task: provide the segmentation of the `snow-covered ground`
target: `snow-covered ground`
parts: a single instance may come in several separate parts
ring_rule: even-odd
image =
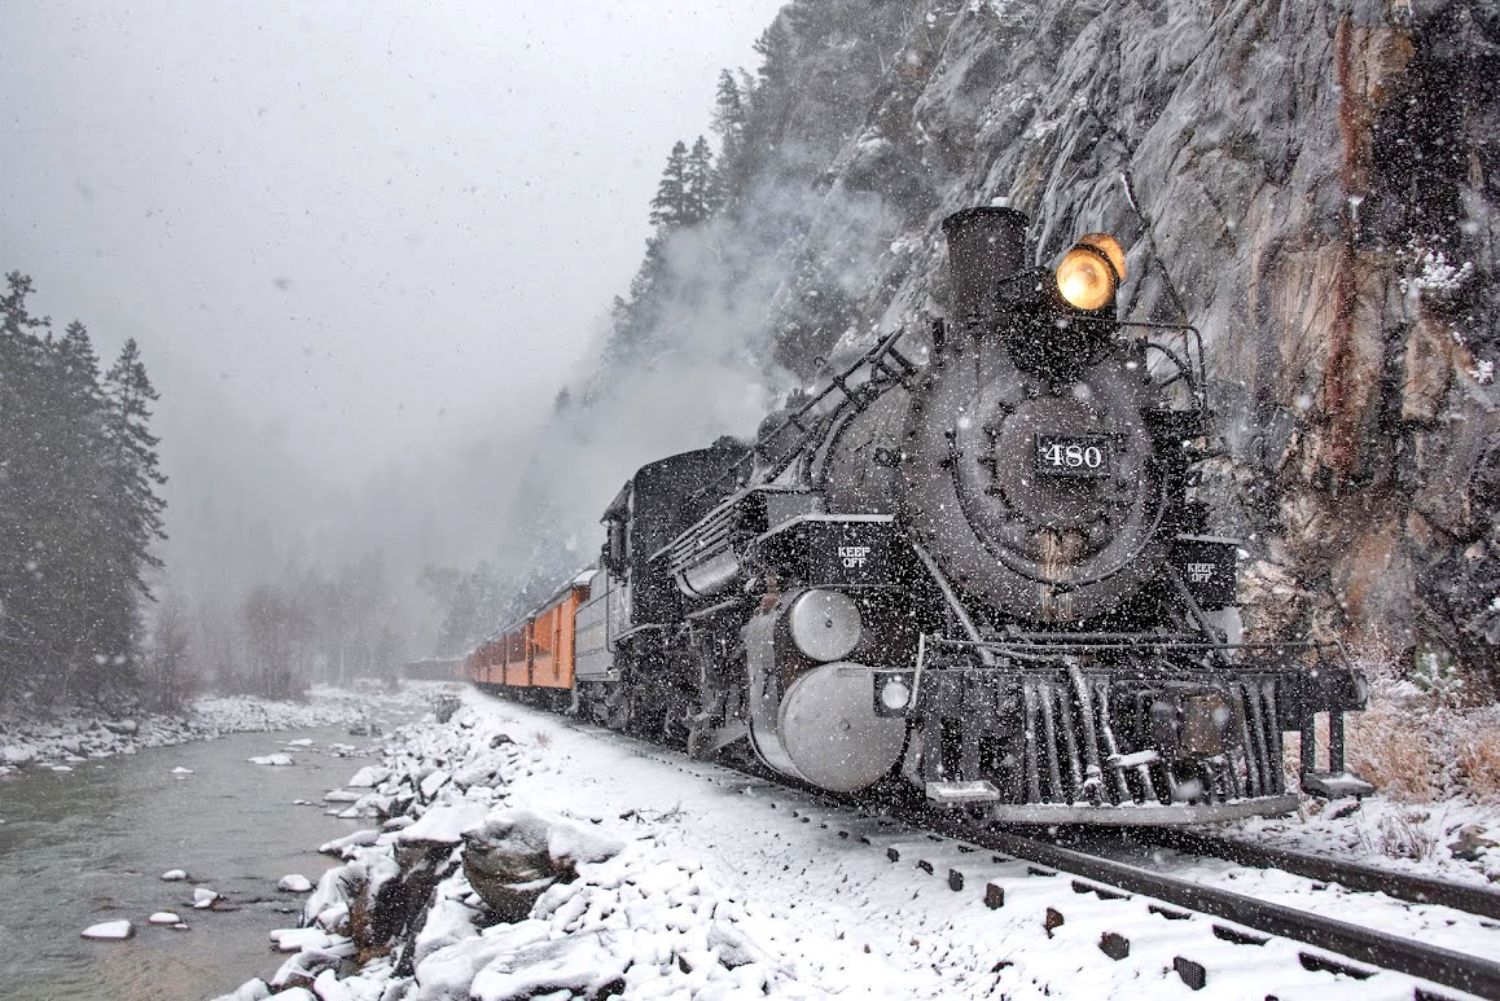
[[[0,707],[0,777],[24,768],[47,768],[64,772],[86,760],[133,753],[142,748],[169,745],[236,732],[269,731],[333,725],[358,725],[396,709],[410,709],[430,697],[430,684],[407,685],[394,694],[376,686],[352,690],[316,685],[305,702],[281,701],[241,696],[204,698],[196,701],[189,712],[179,715],[160,714],[110,715],[77,707],[61,707],[40,715],[17,706]]]
[[[1334,856],[1372,866],[1500,888],[1500,804],[1458,798],[1442,802],[1411,804],[1378,794],[1358,802],[1307,800],[1297,814],[1278,818],[1256,818],[1226,827],[1225,833],[1275,847]]]
[[[465,708],[447,725],[428,719],[399,731],[381,763],[363,768],[348,784],[360,794],[349,810],[384,821],[324,848],[347,861],[325,875],[306,904],[302,930],[280,929],[272,940],[293,955],[269,984],[250,980],[233,996],[366,1001],[594,997],[615,991],[628,998],[1055,998],[1196,997],[1173,966],[1184,954],[1206,969],[1213,997],[1411,996],[1412,981],[1387,972],[1362,981],[1303,968],[1295,945],[1278,939],[1254,948],[1222,941],[1205,918],[1170,922],[1141,899],[1104,899],[1008,863],[824,806],[808,797],[541,713],[468,693]],[[491,850],[524,854],[532,868],[510,873],[502,892],[541,892],[507,920],[499,916],[486,860]],[[970,873],[959,892],[950,887],[950,868]],[[425,915],[400,903],[432,902]]]
[[[1380,793],[1359,802],[1305,799],[1298,813],[1284,818],[1255,818],[1230,827],[1228,833],[1282,848],[1335,854],[1340,858],[1458,881],[1500,885],[1500,704],[1460,708],[1442,691],[1422,691],[1409,681],[1392,678],[1388,666],[1361,664],[1374,676],[1369,710],[1349,715],[1349,765],[1375,784]],[[1289,780],[1294,781],[1296,750],[1288,747]]]

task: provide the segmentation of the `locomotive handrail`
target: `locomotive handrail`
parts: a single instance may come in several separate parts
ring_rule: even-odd
[[[1159,386],[1163,389],[1179,379],[1185,379],[1196,404],[1200,409],[1207,411],[1206,387],[1194,375],[1188,362],[1179,356],[1170,348],[1160,342],[1149,340],[1142,342],[1144,347],[1159,352],[1168,358],[1177,369],[1177,373]]]
[[[965,640],[931,634],[930,641],[941,645],[981,649],[996,652],[1053,652],[1061,650],[1136,650],[1140,649],[1197,650],[1318,649],[1331,648],[1343,651],[1343,644],[1334,640],[1232,642],[1183,641],[1168,638],[1158,639],[1143,638],[1129,641],[1092,641],[1080,638],[1086,634],[1055,641]]]
[[[1205,388],[1207,383],[1206,366],[1204,359],[1204,344],[1201,331],[1194,324],[1180,324],[1130,320],[1117,321],[1119,327],[1132,327],[1151,330],[1175,330],[1184,335],[1185,354],[1187,334],[1191,334],[1197,348],[1198,375]]]
[[[905,327],[898,327],[841,372],[831,377],[823,387],[770,431],[759,435],[749,452],[729,466],[723,474],[711,481],[692,496],[694,500],[712,493],[719,493],[723,482],[733,476],[737,479],[746,466],[752,465],[755,458],[766,458],[770,450],[767,446],[789,427],[796,427],[802,434],[792,446],[786,449],[786,456],[768,470],[763,479],[773,478],[787,468],[818,429],[816,425],[809,427],[801,420],[837,390],[850,400],[872,385],[884,383],[881,393],[915,373],[918,369],[911,361],[895,349],[894,345],[905,332]],[[848,386],[848,379],[867,363],[874,372],[869,380],[855,387]],[[887,356],[893,360],[900,371],[884,363]]]

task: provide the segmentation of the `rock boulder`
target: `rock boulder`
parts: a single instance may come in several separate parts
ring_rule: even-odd
[[[525,918],[542,893],[557,882],[569,882],[576,876],[578,864],[603,861],[622,850],[623,844],[559,820],[548,819],[529,811],[509,808],[492,811],[482,823],[463,832],[463,866],[471,885],[501,921],[514,922]]]

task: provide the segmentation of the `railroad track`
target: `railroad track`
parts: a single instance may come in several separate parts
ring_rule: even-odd
[[[569,728],[629,745],[631,751],[715,784],[762,795],[771,807],[827,829],[840,838],[883,850],[892,862],[905,863],[944,881],[955,892],[978,892],[987,908],[1003,908],[1018,895],[1035,903],[1037,890],[1057,898],[1042,911],[1047,934],[1071,920],[1099,930],[1097,946],[1110,959],[1161,963],[1195,991],[1212,987],[1217,976],[1265,975],[1276,954],[1293,957],[1304,970],[1342,975],[1345,991],[1385,970],[1427,983],[1410,983],[1413,1001],[1436,1001],[1456,997],[1431,985],[1500,1001],[1500,962],[1194,880],[1144,864],[1116,859],[1053,839],[1005,831],[952,814],[899,809],[870,812],[864,803],[787,783],[778,777],[692,759],[668,747],[571,719]],[[1412,903],[1446,908],[1496,929],[1495,951],[1500,954],[1500,926],[1489,921],[1500,916],[1500,895],[1494,891],[1195,832],[1161,832],[1143,836],[1175,850],[1285,872],[1316,882],[1336,882],[1355,894],[1370,894],[1370,906],[1390,907],[1376,893]]]
[[[1500,921],[1500,892],[1478,885],[1468,885],[1351,862],[1316,854],[1266,846],[1227,836],[1184,831],[1141,831],[1136,836],[1152,843],[1200,856],[1210,856],[1241,865],[1264,869],[1277,869],[1320,882],[1339,884],[1351,890],[1383,893],[1394,898],[1414,903],[1446,906]]]
[[[986,829],[965,831],[970,840],[991,848],[1186,909],[1224,919],[1265,934],[1291,939],[1379,968],[1393,970],[1482,997],[1500,999],[1500,964],[1488,958],[1437,946],[1297,908],[1035,838]],[[1403,885],[1408,898],[1471,913],[1491,914],[1497,902],[1491,898],[1479,901],[1486,910],[1476,912],[1457,903],[1474,899],[1469,887],[1413,878]],[[1373,972],[1305,952],[1301,959],[1310,969],[1317,965],[1364,980]],[[1305,856],[1320,863],[1318,871],[1328,873],[1340,871],[1338,864]],[[1365,879],[1380,870],[1347,864]],[[1357,892],[1373,892],[1367,885]],[[1445,893],[1433,895],[1439,885]]]

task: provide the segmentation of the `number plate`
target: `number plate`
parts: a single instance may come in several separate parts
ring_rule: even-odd
[[[1103,477],[1110,475],[1112,458],[1109,437],[1102,435],[1060,435],[1036,434],[1035,471],[1045,475],[1088,477]]]

